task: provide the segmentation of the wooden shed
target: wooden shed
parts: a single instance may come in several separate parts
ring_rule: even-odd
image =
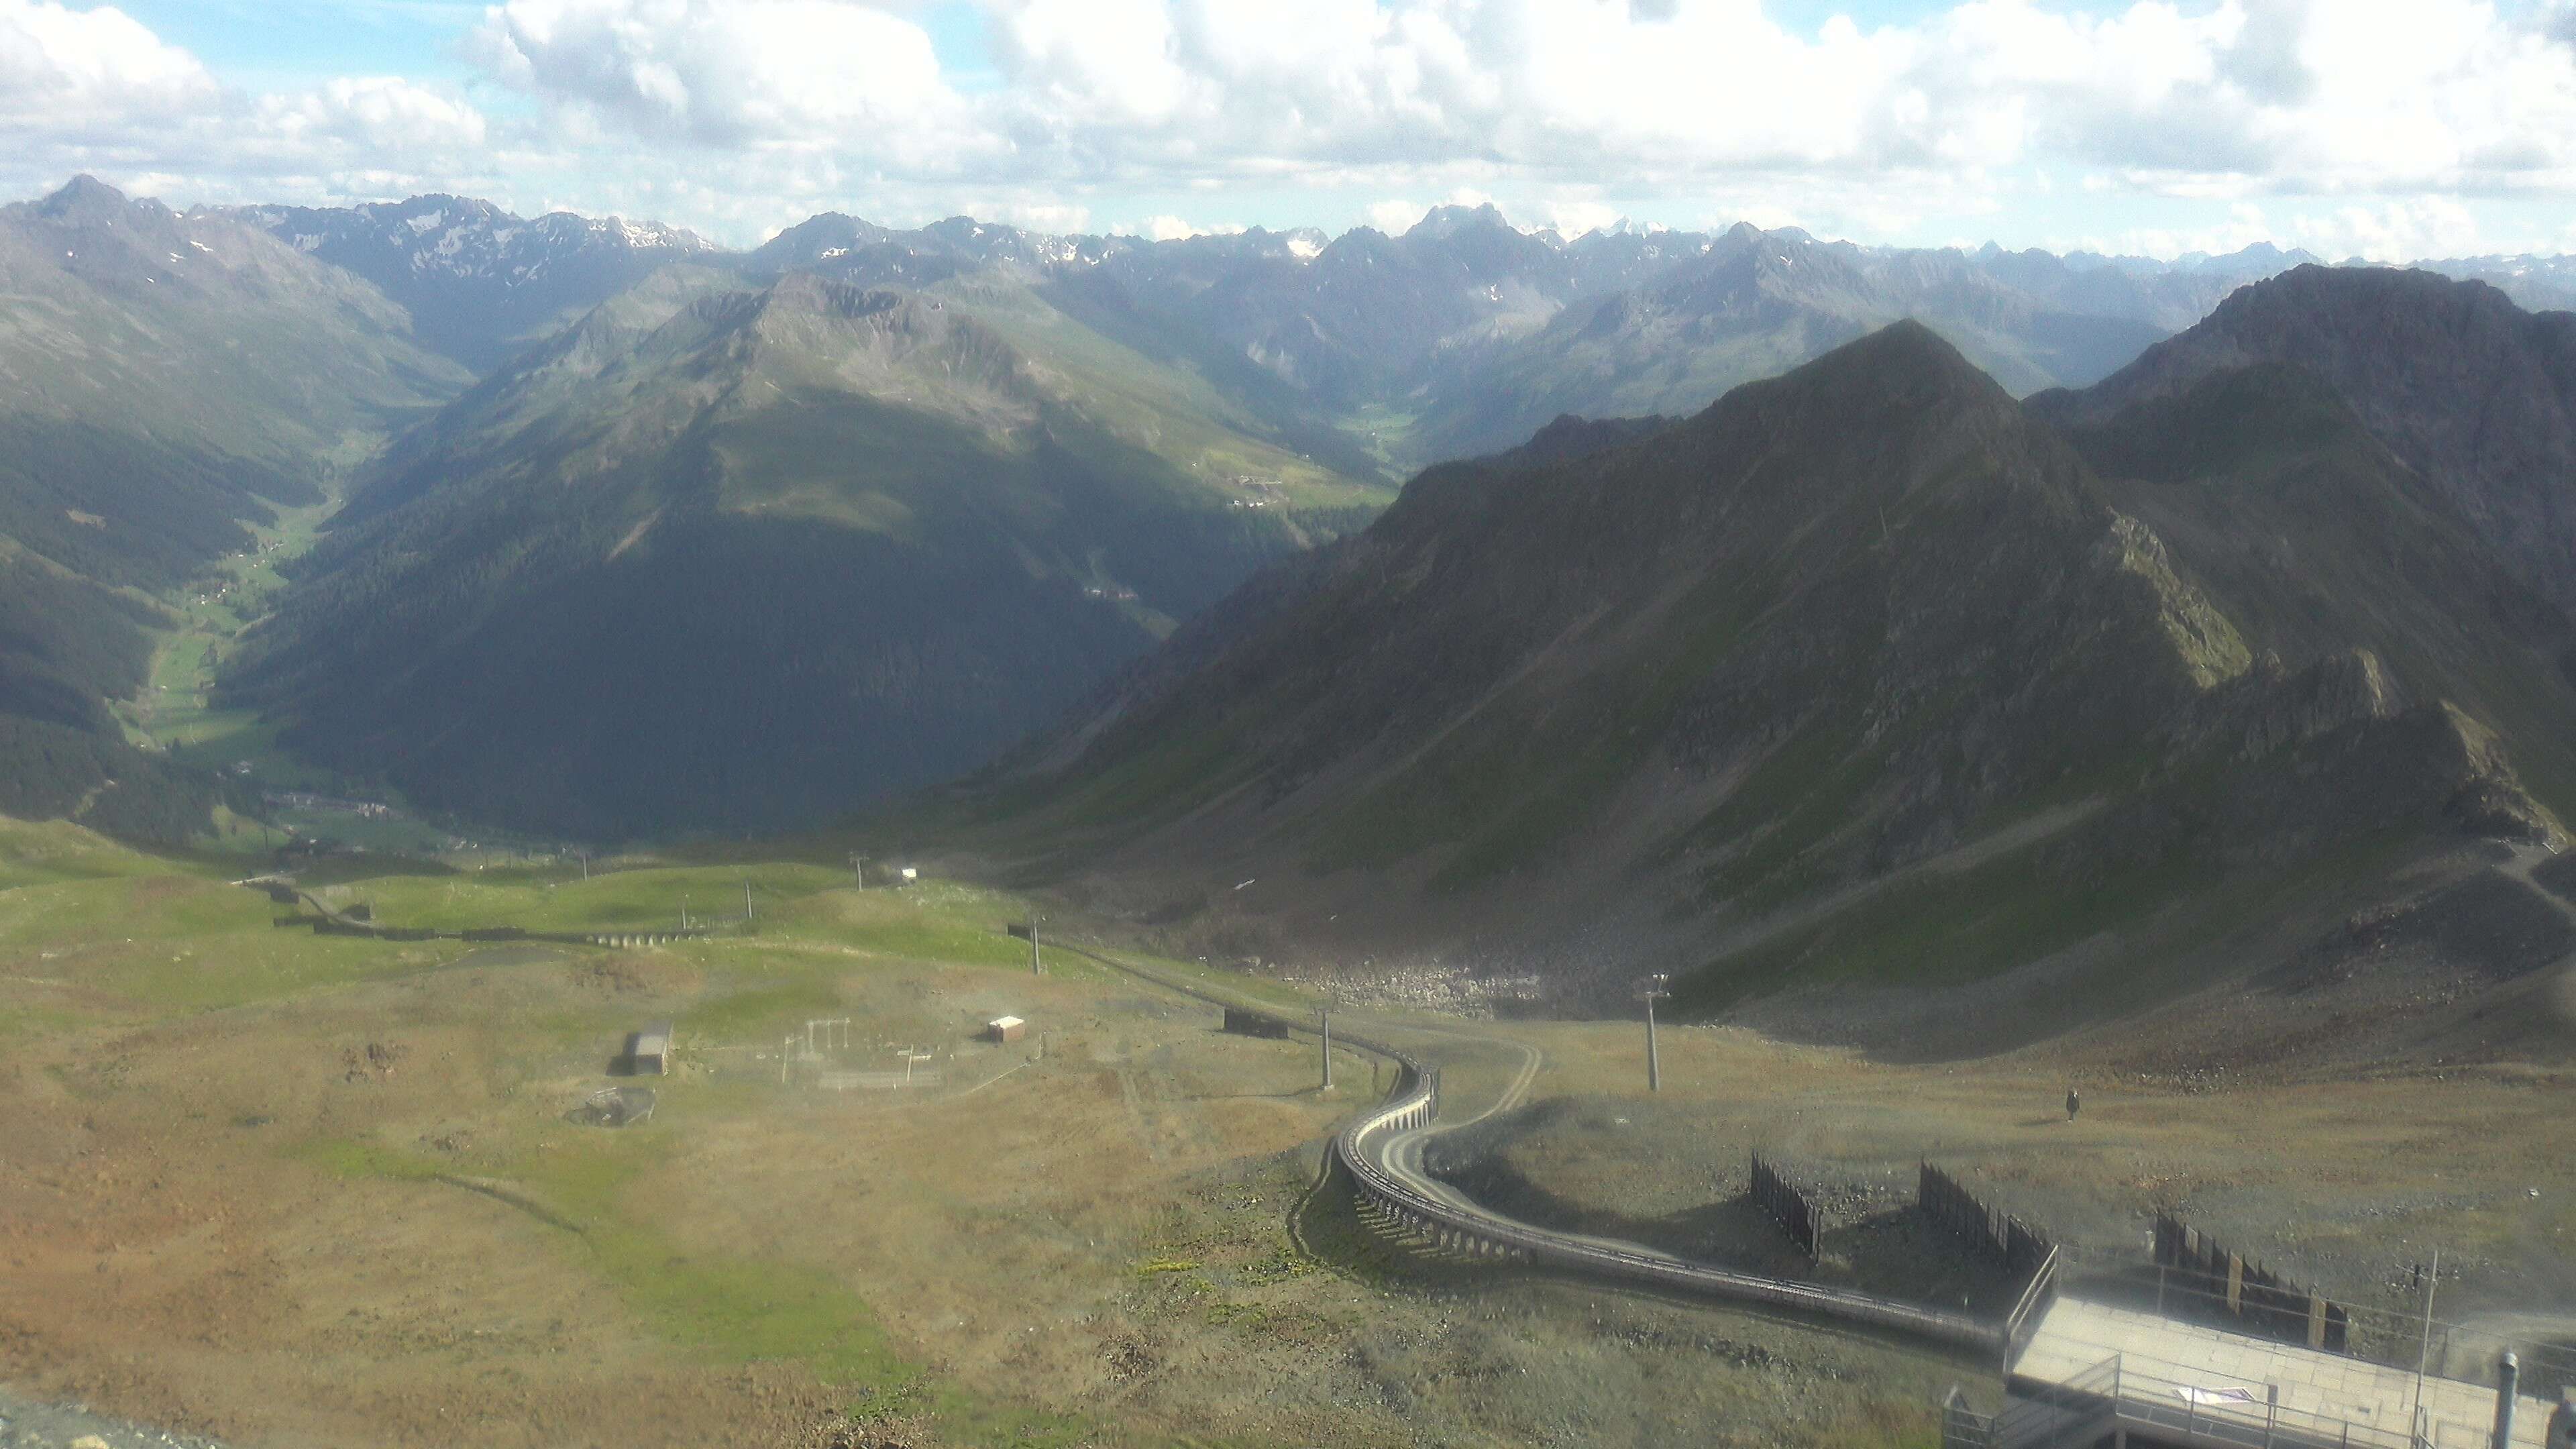
[[[1232,1007],[1224,1007],[1222,1030],[1232,1034],[1272,1039],[1288,1039],[1289,1033],[1288,1022],[1267,1013]]]
[[[987,1022],[985,1036],[992,1042],[1004,1044],[1021,1040],[1025,1036],[1026,1024],[1021,1018],[1014,1016],[1002,1016]]]
[[[648,1024],[629,1037],[626,1066],[631,1074],[667,1075],[675,1025],[667,1020]]]

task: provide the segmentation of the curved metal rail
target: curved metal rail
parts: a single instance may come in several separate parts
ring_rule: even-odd
[[[1397,1081],[1381,1105],[1336,1132],[1331,1148],[1335,1161],[1361,1193],[1400,1220],[1453,1246],[1698,1296],[1725,1298],[1828,1317],[1988,1352],[2008,1346],[2006,1327],[1963,1314],[1848,1290],[1752,1274],[1696,1262],[1643,1247],[1546,1229],[1503,1215],[1435,1183],[1405,1163],[1396,1148],[1409,1140],[1438,1133],[1439,1072],[1391,1044],[1341,1032],[1336,1042],[1390,1060],[1398,1069]],[[1234,999],[1080,948],[1058,946],[1122,972],[1212,1004],[1257,1014],[1297,1031],[1312,1032],[1313,1026],[1264,1007]]]

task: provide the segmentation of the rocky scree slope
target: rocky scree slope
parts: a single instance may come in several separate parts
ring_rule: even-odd
[[[296,249],[365,279],[410,313],[419,340],[478,373],[488,373],[519,349],[555,331],[667,265],[722,261],[727,255],[713,243],[682,228],[555,212],[528,220],[486,201],[440,194],[341,208],[266,206],[228,208],[212,213],[263,229]]]

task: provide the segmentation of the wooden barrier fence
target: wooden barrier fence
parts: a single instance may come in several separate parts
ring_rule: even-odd
[[[2348,1350],[2350,1317],[2344,1307],[2273,1273],[2161,1211],[2154,1221],[2154,1262],[2176,1281],[2167,1285],[2269,1337],[2336,1353]]]
[[[1761,1159],[1758,1152],[1752,1155],[1749,1194],[1758,1205],[1781,1226],[1795,1244],[1813,1261],[1819,1257],[1822,1216],[1809,1199]]]
[[[1956,1180],[1927,1161],[1921,1163],[1918,1181],[1918,1207],[1938,1224],[2013,1272],[2036,1272],[2054,1250],[2055,1244],[2045,1235],[2016,1218],[1992,1209]]]

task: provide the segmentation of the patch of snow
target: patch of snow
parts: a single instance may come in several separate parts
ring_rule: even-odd
[[[415,235],[424,234],[443,225],[445,220],[444,209],[438,209],[408,219],[408,224]]]
[[[326,238],[318,234],[297,234],[292,240],[294,247],[301,252],[311,252],[317,250]]]
[[[818,254],[818,260],[830,260],[847,254],[849,249],[842,247],[832,247],[824,250]]]
[[[1318,255],[1323,248],[1320,244],[1309,238],[1301,237],[1291,237],[1287,244],[1289,252],[1299,260],[1309,260]]]

